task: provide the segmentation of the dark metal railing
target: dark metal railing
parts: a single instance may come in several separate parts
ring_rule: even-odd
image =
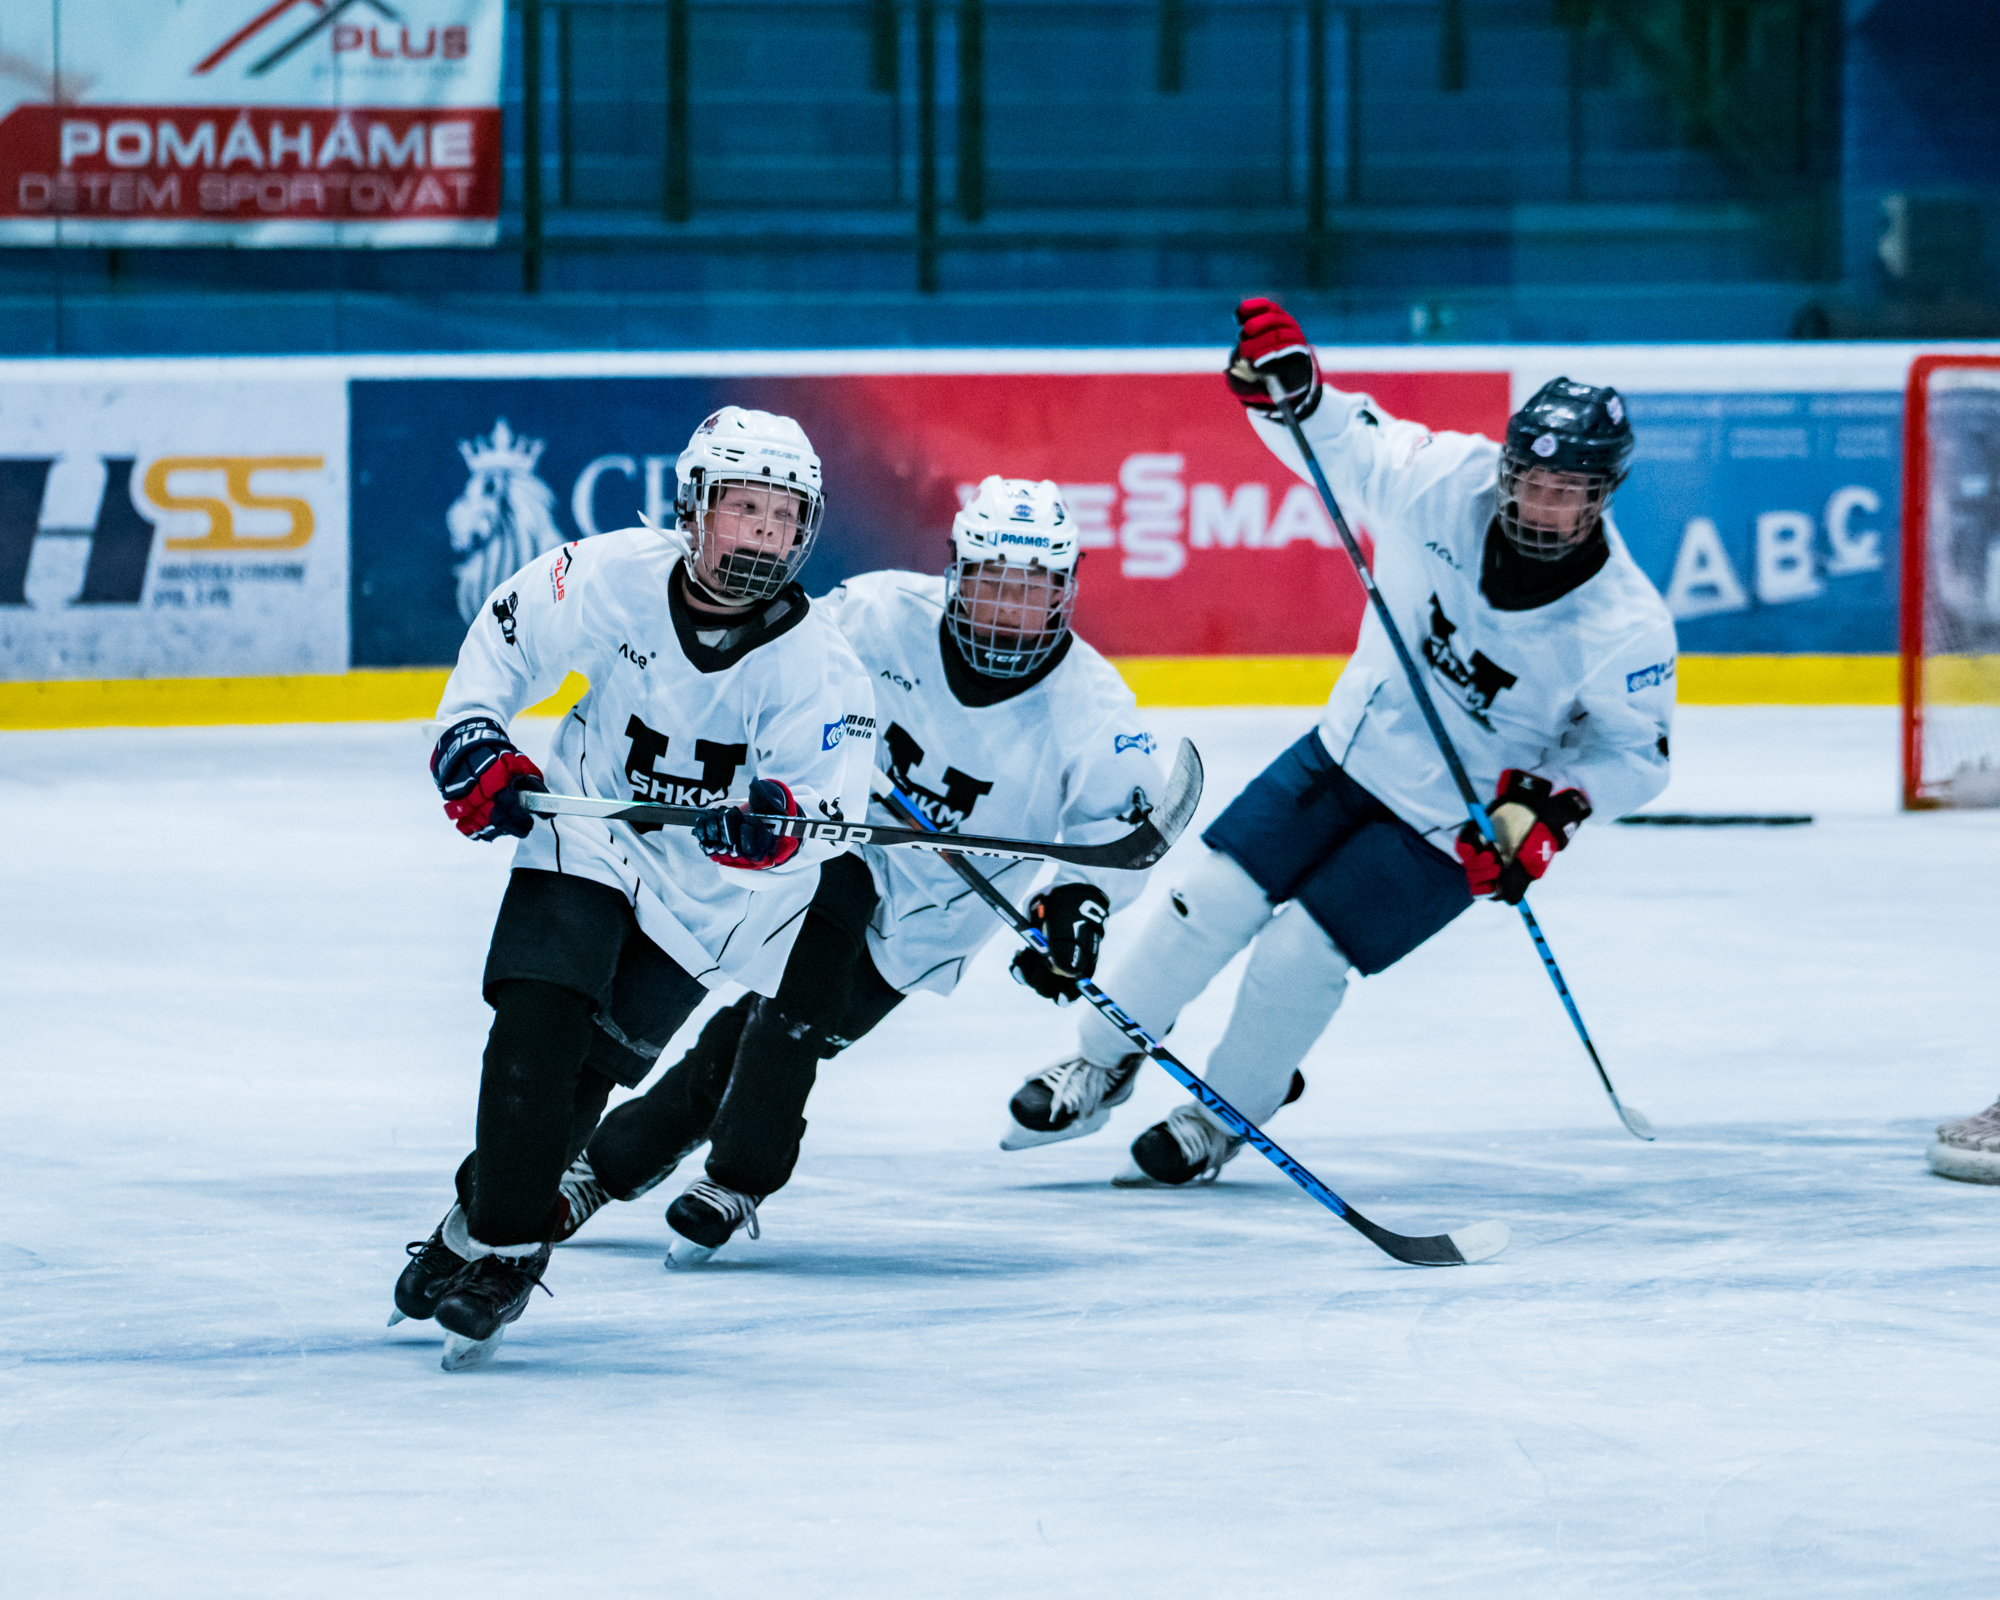
[[[700,52],[717,48],[717,18],[742,17],[745,27],[720,53],[731,57],[799,37],[834,41],[833,61],[793,60],[786,114],[854,128],[863,114],[879,122],[885,171],[831,205],[906,221],[921,289],[935,290],[943,253],[1006,238],[985,228],[996,213],[1076,216],[1080,236],[1118,232],[1121,215],[1213,215],[1222,230],[1233,213],[1289,213],[1310,284],[1323,284],[1336,269],[1335,208],[1426,203],[1440,197],[1389,192],[1372,175],[1427,156],[1369,150],[1372,51],[1387,96],[1464,94],[1482,41],[1507,28],[1554,40],[1547,83],[1559,86],[1561,123],[1544,134],[1561,185],[1538,198],[1586,201],[1589,194],[1591,63],[1622,49],[1636,79],[1670,77],[1658,92],[1705,108],[1693,144],[1721,129],[1728,154],[1741,158],[1751,142],[1716,103],[1705,61],[1670,62],[1633,19],[1650,0],[1555,0],[1553,5],[1488,0],[1151,0],[698,0],[665,0],[515,0],[521,25],[520,86],[530,114],[520,119],[520,221],[524,287],[538,289],[554,213],[568,242],[581,242],[577,219],[621,213],[683,227],[721,211],[762,216],[791,202],[742,195],[719,203],[697,181],[697,90],[711,109],[757,84],[739,60],[704,78]],[[1020,131],[1007,124],[1010,193],[995,189],[994,27],[1018,56],[1029,17],[1055,35],[1079,18],[1097,20],[1127,48],[1150,34],[1148,81],[1111,84],[1093,112],[1128,105],[1199,149],[1204,105],[1221,133],[1232,110],[1266,118],[1262,194],[1164,187],[1158,178],[1190,150],[1128,148],[1131,190],[1106,198],[1022,197]],[[1258,105],[1217,92],[1215,30],[1220,24],[1284,42]],[[1106,63],[1064,57],[1040,64],[1040,87],[1093,88]],[[1435,74],[1381,68],[1382,48],[1407,51],[1414,30],[1435,29]],[[1406,111],[1378,113],[1375,137],[1408,141]],[[1786,159],[1819,135],[1804,112]],[[1001,83],[1018,118],[1021,86],[1002,69]],[[656,170],[655,200],[631,178]],[[837,64],[845,51],[853,81],[843,88]],[[776,137],[771,126],[738,127],[758,139]],[[1145,201],[1146,178],[1171,198]],[[1206,54],[1194,47],[1199,27],[1210,29]],[[1078,148],[1079,171],[1102,153]],[[1805,7],[1813,0],[1744,0]],[[1492,148],[1466,153],[1492,163]],[[818,191],[804,203],[827,209]]]

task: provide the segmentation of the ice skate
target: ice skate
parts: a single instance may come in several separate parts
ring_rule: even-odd
[[[700,1265],[714,1255],[742,1226],[753,1240],[760,1237],[757,1209],[758,1197],[734,1191],[703,1177],[676,1199],[666,1212],[666,1220],[676,1235],[664,1263],[669,1269],[682,1269]]]
[[[1927,1152],[1929,1165],[1939,1175],[1963,1181],[2000,1185],[2000,1101],[1983,1112],[1938,1124],[1935,1140]]]
[[[475,1258],[459,1275],[436,1306],[435,1318],[448,1334],[442,1364],[445,1371],[460,1371],[486,1364],[498,1347],[506,1326],[521,1315],[547,1267],[552,1247],[545,1243],[525,1255],[486,1254]]]
[[[1082,1056],[1065,1060],[1027,1080],[1009,1102],[1011,1122],[999,1145],[1004,1150],[1018,1150],[1088,1135],[1107,1124],[1111,1109],[1129,1099],[1145,1056],[1135,1053],[1124,1056],[1112,1068],[1098,1067]]]
[[[1223,1166],[1240,1152],[1242,1140],[1229,1136],[1210,1122],[1197,1105],[1190,1103],[1176,1108],[1163,1122],[1151,1126],[1133,1142],[1129,1166],[1111,1179],[1119,1187],[1179,1186],[1215,1181]]]
[[[591,1216],[614,1198],[597,1179],[586,1155],[579,1154],[562,1176],[559,1188],[564,1211],[550,1238],[551,1244],[559,1244],[573,1237]]]
[[[1221,1170],[1240,1151],[1243,1141],[1222,1131],[1194,1104],[1184,1104],[1140,1135],[1131,1146],[1131,1162],[1111,1180],[1119,1187],[1183,1186],[1197,1182],[1214,1182]],[[1289,1105],[1301,1097],[1307,1088],[1302,1072],[1294,1071],[1283,1105]]]
[[[455,1203],[427,1241],[412,1241],[406,1248],[411,1259],[399,1277],[394,1290],[395,1307],[387,1322],[392,1328],[404,1319],[429,1320],[454,1279],[467,1267],[467,1236],[462,1208]]]

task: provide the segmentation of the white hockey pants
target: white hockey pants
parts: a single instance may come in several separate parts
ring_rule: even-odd
[[[1251,1121],[1261,1124],[1282,1106],[1294,1072],[1341,1003],[1347,985],[1348,959],[1307,912],[1295,902],[1274,910],[1257,884],[1228,856],[1211,850],[1191,865],[1136,938],[1118,949],[1099,978],[1100,986],[1156,1038],[1162,1038],[1186,1003],[1202,992],[1239,949],[1255,944],[1225,1032],[1199,1075]],[[1094,1064],[1108,1068],[1131,1051],[1130,1042],[1093,1009],[1083,1013],[1079,1025],[1079,1050]]]

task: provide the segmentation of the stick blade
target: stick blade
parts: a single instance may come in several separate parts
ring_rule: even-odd
[[[1504,1222],[1488,1221],[1455,1230],[1447,1236],[1464,1262],[1468,1264],[1492,1258],[1506,1249],[1511,1239],[1510,1230]]]
[[[1184,737],[1180,741],[1166,791],[1150,819],[1168,846],[1178,839],[1192,818],[1203,792],[1205,773],[1199,753],[1191,741]]]
[[[1624,1126],[1637,1138],[1650,1142],[1657,1138],[1653,1126],[1644,1113],[1635,1108],[1627,1106],[1614,1095],[1613,1104]]]
[[[1487,1258],[1504,1249],[1510,1237],[1505,1224],[1494,1222],[1476,1224],[1445,1234],[1430,1236],[1403,1236],[1374,1223],[1349,1207],[1343,1218],[1390,1256],[1406,1264],[1422,1266],[1456,1266]]]

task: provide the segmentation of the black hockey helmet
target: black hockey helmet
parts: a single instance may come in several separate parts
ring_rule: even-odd
[[[1625,476],[1635,442],[1624,401],[1614,388],[1588,386],[1561,376],[1546,383],[1508,422],[1501,463],[1499,518],[1503,533],[1523,554],[1552,561],[1588,540],[1598,527],[1605,502]],[[1521,486],[1539,468],[1535,486],[1524,508]]]

